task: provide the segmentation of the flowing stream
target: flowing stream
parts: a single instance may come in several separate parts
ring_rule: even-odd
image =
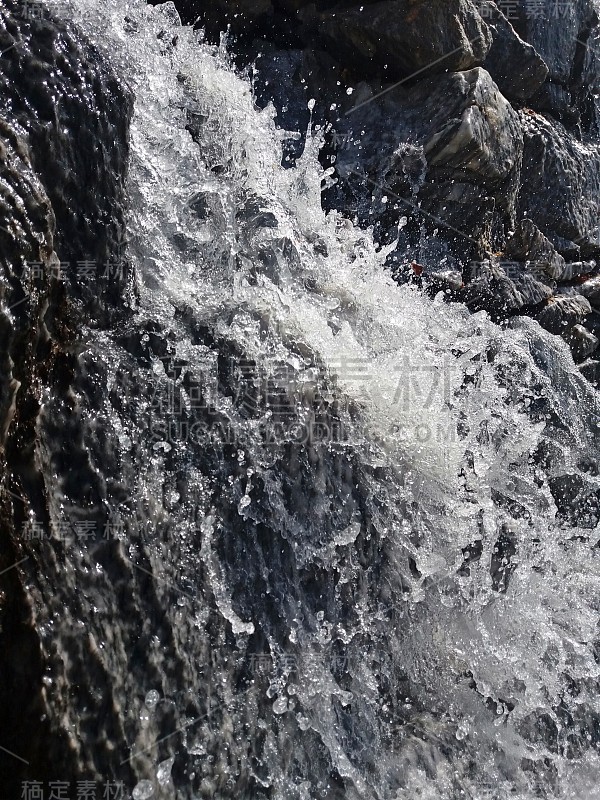
[[[598,394],[577,372],[566,345],[523,317],[499,328],[487,316],[395,284],[369,234],[336,213],[324,214],[319,197],[327,179],[318,160],[319,132],[308,136],[305,152],[292,169],[280,166],[284,132],[275,128],[273,109],[256,110],[250,82],[232,70],[225,50],[203,44],[201,35],[181,26],[171,2],[152,9],[141,0],[78,0],[67,13],[103,52],[135,94],[129,178],[129,252],[136,282],[127,300],[132,324],[150,355],[136,375],[153,393],[121,402],[124,388],[117,365],[127,362],[118,335],[92,329],[82,332],[88,347],[106,362],[108,376],[103,411],[114,436],[115,457],[126,462],[134,450],[141,465],[127,489],[141,526],[163,531],[149,547],[153,575],[166,587],[180,587],[162,600],[180,604],[182,648],[191,664],[203,669],[208,611],[197,598],[210,595],[227,632],[210,648],[219,707],[226,710],[214,728],[191,726],[171,761],[149,755],[133,797],[149,797],[150,787],[183,758],[197,766],[183,775],[174,767],[171,796],[377,800],[600,798],[600,601],[598,433]],[[220,758],[225,747],[253,752],[234,763]],[[557,501],[562,487],[580,487],[576,503]],[[151,345],[156,329],[169,343],[167,356]],[[252,788],[234,789],[240,769],[252,777]],[[140,734],[137,748],[152,744]]]

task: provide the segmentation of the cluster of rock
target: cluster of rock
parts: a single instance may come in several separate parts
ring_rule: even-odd
[[[275,104],[280,126],[303,136],[310,122],[324,135],[323,163],[332,173],[322,194],[325,208],[335,208],[372,227],[381,244],[398,243],[390,260],[399,280],[418,279],[429,291],[443,291],[475,310],[485,308],[499,320],[518,313],[533,316],[547,329],[564,337],[586,376],[595,381],[600,377],[599,345],[600,299],[597,259],[600,254],[600,159],[598,101],[598,17],[593,0],[497,0],[311,0],[218,0],[210,5],[192,0],[176,0],[184,22],[197,22],[214,41],[226,30],[240,64],[252,65],[258,99]],[[292,163],[303,147],[297,136],[289,141],[283,163]],[[314,99],[312,114],[306,105]]]

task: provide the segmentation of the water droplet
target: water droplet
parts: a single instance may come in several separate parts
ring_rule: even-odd
[[[310,726],[310,722],[308,718],[299,714],[298,714],[296,718],[298,723],[299,728],[303,731],[306,731]]]
[[[152,782],[148,780],[141,780],[134,788],[132,794],[133,800],[146,800],[154,795],[154,788]]]
[[[154,690],[150,690],[145,697],[145,704],[147,708],[151,710],[155,708],[158,703],[160,699],[160,695],[158,691]]]
[[[288,707],[287,700],[285,696],[281,696],[274,702],[273,706],[273,710],[275,714],[282,714],[286,712]]]
[[[168,442],[164,441],[160,441],[153,444],[152,451],[159,452],[157,451],[169,452],[172,448]]]
[[[175,757],[172,757],[159,763],[157,771],[157,779],[160,785],[164,785],[168,783],[171,777],[171,771],[174,763]]]
[[[464,740],[467,736],[469,732],[470,728],[469,723],[465,721],[461,721],[458,727],[455,734],[456,740],[460,741]]]

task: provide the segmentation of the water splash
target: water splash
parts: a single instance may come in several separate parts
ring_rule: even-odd
[[[344,585],[355,586],[361,575],[376,586],[357,598],[351,615],[318,619],[290,603],[289,634],[298,662],[271,682],[269,701],[276,717],[294,717],[302,734],[315,735],[327,750],[348,798],[594,798],[600,776],[597,518],[561,520],[551,481],[577,475],[593,493],[599,491],[596,465],[598,405],[593,389],[577,374],[566,347],[525,319],[499,329],[486,317],[397,286],[383,268],[387,250],[377,252],[369,235],[339,215],[321,211],[320,196],[325,175],[318,161],[319,139],[311,137],[294,169],[281,169],[281,144],[288,135],[275,129],[273,109],[256,110],[249,84],[231,70],[225,50],[204,45],[198,35],[180,26],[172,2],[151,10],[142,1],[82,0],[71,10],[78,25],[105,50],[136,94],[130,173],[130,251],[137,273],[137,291],[128,300],[140,331],[150,320],[169,332],[177,355],[203,374],[225,345],[252,366],[261,381],[278,386],[304,432],[314,422],[320,375],[345,432],[338,442],[325,435],[325,450],[356,462],[362,506],[358,508],[346,476],[333,472],[332,462],[315,457],[309,507],[298,487],[288,496],[284,471],[294,474],[293,460],[276,459],[263,434],[273,414],[267,404],[245,417],[234,397],[215,391],[214,404],[245,443],[239,452],[246,479],[235,501],[241,537],[262,513],[250,470],[256,471],[269,499],[273,525],[293,547],[295,569],[318,562],[338,577],[330,605],[343,607]],[[194,556],[205,564],[217,604],[242,649],[259,623],[240,612],[239,592],[211,542],[230,521],[214,506],[203,516],[203,549]],[[261,785],[277,798],[330,796],[326,778],[294,783],[273,733],[269,733]],[[137,490],[151,509],[169,477],[169,441],[156,441]],[[377,571],[359,564],[357,540],[365,550],[370,538],[377,543]],[[184,530],[191,523],[173,500],[171,509],[153,507]],[[329,667],[333,643],[344,643],[345,675]],[[197,343],[189,333],[192,327],[210,331],[214,345]],[[265,630],[272,654],[284,658],[281,639]],[[115,344],[106,340],[107,360],[120,358]],[[285,427],[279,457],[294,437]],[[112,408],[116,430],[129,426]],[[136,430],[129,430],[123,440],[136,440]],[[155,376],[164,368],[156,357]]]

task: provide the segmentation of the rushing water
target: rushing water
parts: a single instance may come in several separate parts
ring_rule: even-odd
[[[281,168],[282,131],[275,129],[273,109],[256,110],[250,84],[230,68],[225,51],[204,45],[199,35],[181,27],[172,3],[151,9],[141,0],[81,0],[68,11],[135,92],[129,183],[129,250],[137,282],[126,302],[138,331],[157,325],[170,340],[172,362],[185,362],[210,410],[189,436],[174,435],[155,421],[148,437],[144,403],[132,414],[107,398],[105,409],[123,461],[138,447],[144,466],[129,489],[134,506],[170,522],[171,540],[155,548],[152,569],[166,584],[176,582],[195,597],[200,571],[232,638],[221,640],[216,657],[222,704],[230,713],[213,747],[238,739],[235,720],[256,716],[238,735],[264,741],[247,768],[259,789],[234,792],[235,768],[221,763],[221,783],[176,781],[178,796],[383,799],[600,798],[600,577],[597,542],[597,393],[577,373],[566,346],[526,318],[501,329],[486,317],[394,283],[370,237],[338,214],[322,212],[318,133],[293,169]],[[188,411],[198,398],[163,355],[140,369],[141,380],[179,398]],[[231,676],[249,653],[268,655],[283,666],[268,679],[252,678],[242,690]],[[124,360],[116,336],[91,330],[83,334],[110,367]],[[563,475],[585,487],[589,503],[555,506]],[[187,483],[201,499],[191,508],[174,480],[174,452]],[[207,744],[190,732],[184,747],[201,772]],[[188,639],[188,657],[200,668],[207,652]],[[189,609],[200,638],[206,619],[201,609]],[[150,759],[145,780],[155,780],[157,764]],[[150,784],[140,782],[134,796],[145,797]],[[157,777],[166,786],[170,762]]]

